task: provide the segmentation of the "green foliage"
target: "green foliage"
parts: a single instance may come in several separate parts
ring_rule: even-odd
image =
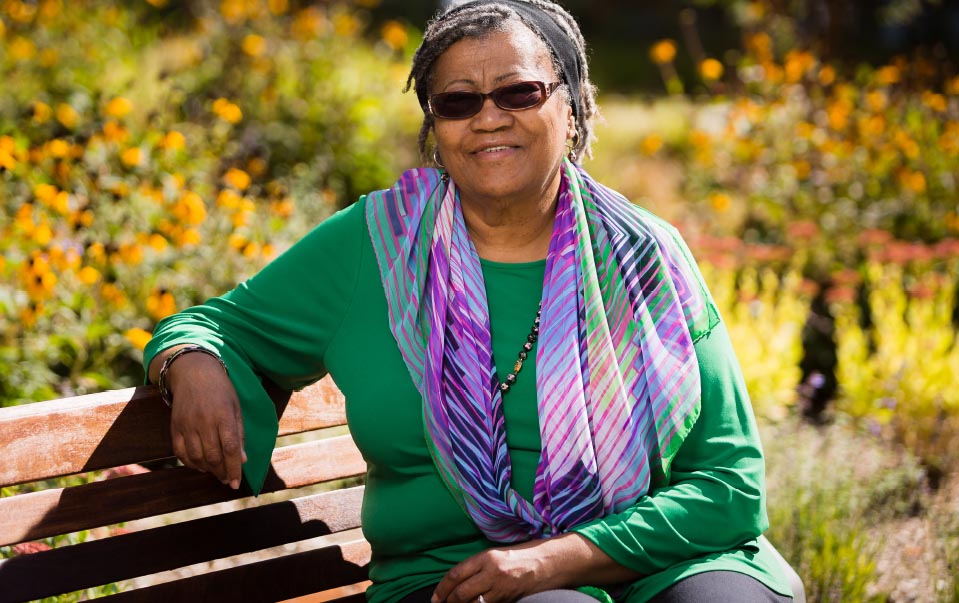
[[[359,194],[391,184],[400,169],[414,162],[418,107],[414,98],[402,95],[410,35],[401,23],[388,23],[377,38],[364,36],[364,14],[343,4],[289,11],[287,2],[190,3],[190,9],[163,9],[161,1],[129,8],[107,2],[45,2],[0,4],[0,79],[17,82],[0,101],[0,406],[133,384],[141,380],[140,352],[156,319],[234,287],[334,210],[355,200]]]
[[[812,426],[790,423],[766,427],[764,438],[768,461],[768,503],[770,522],[769,538],[802,577],[809,601],[856,603],[885,601],[885,595],[872,593],[870,588],[876,577],[875,560],[883,544],[872,527],[911,511],[921,493],[922,470],[907,454],[899,457],[850,428],[838,427],[821,432]]]

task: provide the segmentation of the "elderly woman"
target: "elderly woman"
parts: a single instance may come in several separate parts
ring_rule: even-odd
[[[362,527],[373,549],[368,597],[372,602],[651,601],[786,601],[790,592],[771,549],[759,537],[766,527],[763,457],[744,385],[725,329],[690,254],[674,229],[592,179],[577,163],[589,152],[596,107],[581,34],[570,14],[547,0],[485,0],[466,3],[439,15],[430,23],[409,75],[425,113],[419,149],[436,167],[407,171],[390,190],[374,192],[326,221],[261,272],[225,295],[162,321],[145,353],[150,376],[172,404],[174,449],[186,465],[212,473],[236,489],[242,474],[256,491],[264,479],[278,423],[261,379],[296,390],[329,373],[346,396],[350,430],[368,465]]]

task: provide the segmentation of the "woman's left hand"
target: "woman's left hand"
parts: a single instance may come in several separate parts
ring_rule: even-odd
[[[482,595],[486,603],[502,603],[515,601],[523,596],[544,590],[561,587],[563,583],[562,568],[562,551],[566,548],[559,540],[569,536],[564,536],[549,540],[536,540],[512,546],[490,549],[466,559],[449,570],[437,587],[432,599],[433,603],[473,603]]]

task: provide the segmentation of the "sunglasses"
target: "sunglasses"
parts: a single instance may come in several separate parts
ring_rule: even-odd
[[[428,100],[428,108],[435,117],[446,119],[463,119],[471,117],[480,112],[487,98],[492,99],[496,106],[506,111],[519,111],[537,107],[545,102],[562,82],[545,83],[541,81],[525,81],[505,85],[486,93],[467,91],[455,91],[431,95]]]

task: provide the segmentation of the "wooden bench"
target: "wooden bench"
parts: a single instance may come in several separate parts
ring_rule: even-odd
[[[248,492],[230,490],[211,476],[174,464],[169,432],[170,413],[152,385],[0,409],[0,488],[23,484],[22,493],[0,497],[0,546],[16,545],[22,553],[0,561],[0,602],[26,601],[133,579],[155,583],[112,595],[122,601],[277,601],[301,597],[306,601],[363,601],[370,550],[359,531],[362,486],[310,493],[310,486],[364,475],[365,465],[348,434],[285,445],[278,443],[263,493],[288,493],[266,495],[255,500]],[[274,391],[282,437],[345,425],[343,396],[327,378],[292,397]],[[87,541],[46,550],[44,544],[23,544],[91,529]],[[53,479],[78,475],[77,485],[64,486]],[[222,509],[228,501],[242,501],[233,509]],[[144,462],[155,468],[148,471],[137,470]]]
[[[24,601],[135,579],[150,583],[111,596],[122,601],[277,601],[296,599],[298,603],[363,602],[370,551],[359,530],[362,486],[309,494],[310,487],[364,475],[366,466],[348,434],[283,445],[285,437],[345,425],[344,397],[328,378],[294,395],[271,391],[280,419],[280,439],[261,498],[233,491],[210,476],[174,464],[169,432],[170,413],[153,386],[141,387],[0,409],[0,488],[26,484],[25,492],[0,497],[0,546],[20,545],[19,550],[35,550],[0,561],[0,603]],[[42,551],[44,545],[22,544],[87,530],[95,532],[87,541]],[[100,479],[65,487],[52,480],[101,470]],[[805,601],[801,580],[782,558],[799,603]],[[164,466],[147,471],[130,471],[129,466],[159,463]],[[246,508],[223,510],[223,504],[233,501]],[[156,518],[150,526],[133,529],[146,518]],[[193,509],[194,518],[179,516]],[[131,521],[124,529],[110,527]],[[286,492],[287,499],[271,500]]]

